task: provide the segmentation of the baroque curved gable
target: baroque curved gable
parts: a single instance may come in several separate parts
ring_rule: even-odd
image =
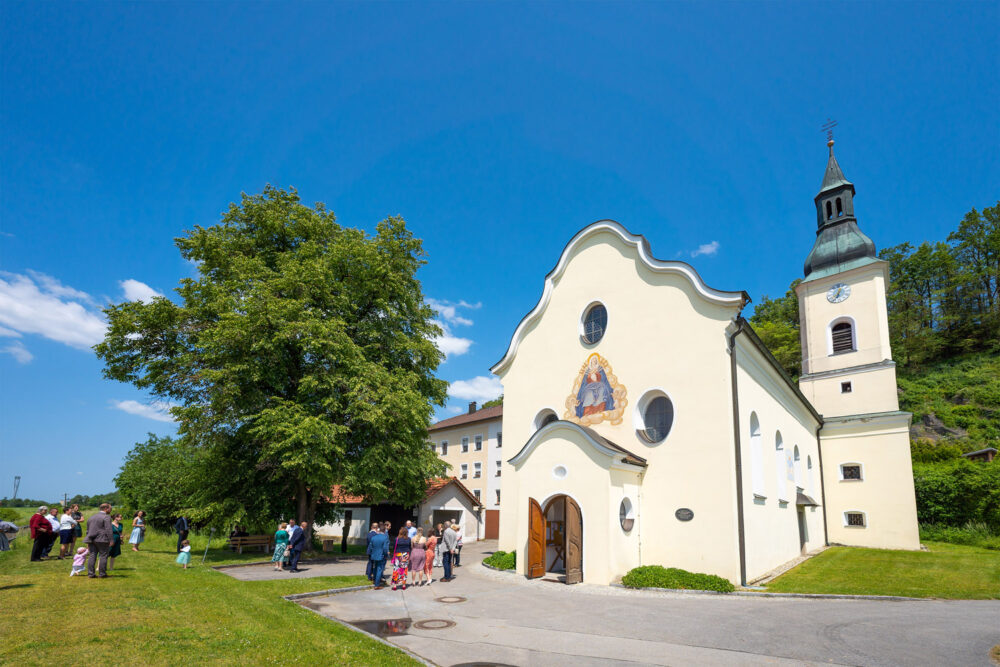
[[[693,267],[684,262],[656,259],[652,254],[648,241],[641,235],[632,234],[619,223],[612,220],[601,220],[586,227],[576,234],[565,247],[556,266],[546,275],[542,296],[534,308],[518,324],[504,357],[490,369],[495,374],[503,372],[513,360],[525,333],[531,325],[541,317],[550,300],[555,284],[567,267],[571,256],[588,238],[603,233],[613,233],[627,246],[635,252],[635,257],[643,263],[646,268],[653,272],[679,275],[685,278],[698,296],[711,303],[740,308],[750,300],[745,291],[723,291],[709,287]]]

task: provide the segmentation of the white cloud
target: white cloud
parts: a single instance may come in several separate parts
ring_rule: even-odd
[[[450,324],[458,326],[469,326],[473,325],[473,321],[458,314],[458,308],[474,310],[481,308],[482,304],[478,302],[473,305],[463,300],[456,303],[448,301],[429,298],[426,301],[429,306],[437,312],[444,321]]]
[[[448,328],[442,323],[438,322],[444,331],[442,335],[434,339],[435,346],[448,357],[455,356],[459,356],[467,353],[473,343],[471,339],[453,336]]]
[[[79,475],[83,475],[83,472],[81,471],[77,471],[76,474]]]
[[[0,326],[0,337],[21,338],[21,334],[16,331]]]
[[[175,420],[169,412],[169,409],[177,404],[160,401],[154,401],[148,404],[132,400],[123,400],[125,401],[112,400],[111,403],[114,408],[121,410],[127,413],[163,422],[174,422]]]
[[[462,406],[451,406],[446,408],[446,412],[450,414],[456,415],[465,412],[466,408]]]
[[[692,258],[701,255],[711,256],[716,254],[720,246],[719,241],[713,241],[709,243],[702,244],[695,250],[690,253]]]
[[[0,327],[23,334],[36,334],[77,348],[86,349],[101,341],[105,335],[106,323],[94,306],[95,302],[88,294],[63,285],[57,280],[49,276],[32,271],[27,275],[0,272]]]
[[[484,402],[497,398],[503,391],[502,384],[496,376],[478,376],[468,380],[459,380],[451,383],[448,390],[448,395],[454,398],[471,401]]]
[[[10,345],[0,348],[0,352],[10,354],[19,364],[27,364],[34,358],[30,351],[19,341],[15,341]]]
[[[163,296],[163,294],[155,290],[146,284],[133,279],[129,279],[122,281],[118,281],[124,293],[126,300],[131,301],[140,301],[148,304],[154,297]]]

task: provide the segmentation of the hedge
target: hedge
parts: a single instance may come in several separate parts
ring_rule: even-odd
[[[961,459],[937,463],[914,464],[913,468],[918,518],[921,524],[939,524],[956,527],[962,527],[971,522],[985,524],[993,529],[1000,529],[1000,459],[987,463]]]
[[[497,551],[482,561],[487,565],[502,570],[513,570],[516,566],[516,552],[511,552]]]
[[[694,573],[678,568],[667,568],[657,565],[650,566],[640,566],[629,571],[622,579],[623,585],[630,588],[659,588],[674,589],[707,590],[726,593],[734,591],[735,587],[730,581],[716,575],[700,573]]]

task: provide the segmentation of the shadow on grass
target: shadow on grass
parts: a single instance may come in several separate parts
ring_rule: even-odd
[[[15,584],[0,586],[0,591],[21,588],[27,588],[32,587],[36,584],[28,583],[22,584]]]

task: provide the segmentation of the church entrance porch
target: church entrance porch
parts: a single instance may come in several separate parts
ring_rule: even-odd
[[[543,511],[538,502],[529,497],[529,551],[528,574],[529,578],[537,578],[547,573],[564,574],[563,581],[568,584],[580,583],[583,579],[582,559],[583,551],[583,529],[582,514],[576,501],[567,495],[561,494],[549,499]]]

